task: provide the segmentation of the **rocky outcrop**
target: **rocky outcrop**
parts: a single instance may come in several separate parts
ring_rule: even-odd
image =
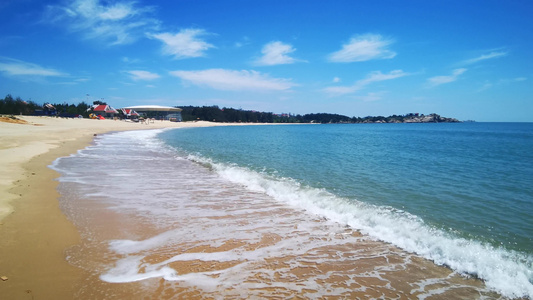
[[[427,115],[410,113],[412,114],[400,115],[395,115],[387,117],[380,116],[374,117],[357,118],[353,118],[351,123],[453,123],[462,122],[454,118],[450,118],[442,117],[437,114],[433,114]]]
[[[449,118],[441,117],[440,115],[436,114],[431,114],[429,115],[425,115],[415,116],[404,118],[403,123],[455,123],[460,122],[460,121],[454,118]]]

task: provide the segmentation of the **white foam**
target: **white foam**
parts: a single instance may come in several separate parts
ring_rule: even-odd
[[[388,207],[381,207],[340,198],[324,190],[303,186],[291,179],[283,178],[276,178],[233,165],[217,163],[202,157],[190,155],[189,159],[211,166],[221,176],[231,181],[242,185],[254,191],[265,193],[282,202],[305,209],[313,213],[343,224],[347,224],[364,233],[390,243],[434,261],[438,264],[446,265],[460,273],[474,275],[485,280],[487,286],[509,297],[533,297],[533,257],[520,253],[501,248],[497,248],[480,242],[457,237],[425,224],[423,220],[406,212]]]
[[[141,274],[138,270],[142,268],[141,260],[144,258],[141,256],[130,256],[117,262],[115,267],[111,269],[105,274],[101,275],[100,278],[105,281],[113,283],[120,283],[140,281],[145,279],[162,277],[166,279],[172,279],[177,276],[176,271],[171,268],[167,267],[156,269],[147,270]]]
[[[284,270],[304,265],[305,257],[318,247],[357,241],[362,238],[342,234],[346,224],[374,238],[388,242],[452,268],[461,273],[474,274],[485,280],[489,287],[509,297],[533,296],[533,258],[528,256],[457,237],[431,227],[421,219],[404,211],[370,205],[338,197],[324,190],[307,187],[290,178],[279,178],[231,165],[222,164],[197,156],[188,158],[214,170],[216,175],[204,168],[190,168],[191,162],[179,158],[174,150],[163,146],[156,138],[160,130],[127,132],[98,136],[95,146],[80,151],[66,168],[60,159],[52,165],[65,175],[61,182],[67,185],[83,183],[77,187],[89,201],[93,198],[105,199],[110,207],[117,212],[127,212],[145,218],[161,229],[159,234],[149,237],[122,237],[109,242],[109,249],[122,257],[100,277],[106,282],[128,282],[156,278],[194,283],[207,290],[218,288],[265,286],[245,282],[252,272],[273,278],[274,274],[268,269],[254,270],[253,265],[272,257],[296,256]],[[232,239],[258,243],[274,226],[284,238],[270,246],[254,249],[239,248],[213,253],[197,253],[188,249],[200,246],[219,247]],[[173,262],[192,260],[224,262],[233,261],[235,265],[220,271],[179,274],[167,265]],[[150,264],[142,259],[161,249],[177,249],[181,252],[161,262]],[[320,291],[306,295],[310,297],[324,296],[317,283],[325,274],[306,279],[302,286]],[[118,169],[90,168],[91,164],[112,166],[117,163],[122,164]],[[302,284],[282,283],[290,290],[301,291]],[[319,257],[317,253],[311,261],[319,263],[327,262],[330,257]],[[330,294],[342,294],[343,290],[329,286]],[[312,222],[316,216],[327,218],[330,222]],[[257,218],[253,216],[270,213],[272,218]],[[368,272],[367,276],[380,277],[379,272]],[[289,207],[298,211],[292,214],[285,211]],[[226,216],[238,217],[239,223],[232,218],[220,220]],[[354,249],[352,259],[357,259],[358,251]],[[111,195],[105,189],[113,189]]]

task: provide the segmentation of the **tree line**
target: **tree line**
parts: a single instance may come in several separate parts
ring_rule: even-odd
[[[271,112],[262,112],[229,108],[225,107],[221,109],[217,106],[181,106],[182,112],[182,117],[184,121],[192,121],[197,120],[217,122],[276,123],[319,123],[323,124],[336,123],[405,123],[409,122],[416,123],[460,122],[456,119],[442,117],[437,114],[426,115],[415,113],[411,113],[403,115],[394,115],[386,117],[382,116],[350,117],[344,115],[327,113],[314,113],[301,115],[299,114],[275,114]]]
[[[352,118],[336,114],[319,113],[315,114],[296,115],[288,113],[278,114],[270,112],[262,112],[251,110],[246,110],[223,107],[222,109],[217,106],[179,106],[182,110],[181,114],[184,121],[196,121],[200,120],[205,121],[220,122],[243,123],[332,123],[351,122]]]
[[[281,114],[277,114],[270,112],[262,112],[251,110],[246,110],[214,106],[176,106],[182,109],[181,113],[183,121],[204,121],[219,122],[242,123],[320,123],[324,124],[333,123],[393,123],[416,122],[460,122],[452,118],[445,118],[435,114],[426,115],[413,113],[403,115],[394,115],[386,117],[382,116],[350,117],[344,115],[327,113],[314,113],[301,115],[288,113]],[[84,102],[81,102],[77,104],[59,103],[45,103],[41,105],[33,101],[24,101],[20,97],[14,98],[8,94],[4,99],[0,99],[0,114],[15,115],[52,115],[64,117],[75,117],[80,115],[87,118],[89,113],[87,110],[92,106]],[[49,104],[53,105],[54,111],[48,110]],[[96,101],[92,104],[107,104],[103,102]]]
[[[76,105],[75,104],[61,103],[49,103],[39,104],[33,101],[27,101],[23,100],[19,97],[14,98],[9,94],[4,98],[0,100],[0,114],[13,115],[50,115],[66,117],[75,117],[81,115],[87,118],[88,114],[87,110],[91,105],[84,102],[81,102]],[[49,104],[55,109],[50,109],[47,104]]]

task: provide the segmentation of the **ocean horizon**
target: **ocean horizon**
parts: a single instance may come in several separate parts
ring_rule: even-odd
[[[81,231],[85,244],[69,251],[69,262],[80,267],[94,269],[99,281],[118,284],[144,282],[141,289],[161,278],[175,290],[179,287],[197,291],[199,295],[262,296],[284,292],[311,298],[322,296],[345,296],[355,292],[380,297],[399,295],[424,299],[433,295],[474,298],[523,297],[533,298],[533,163],[533,123],[468,123],[426,124],[344,124],[257,126],[233,126],[111,133],[96,138],[95,144],[70,157],[58,159],[52,167],[60,172],[61,208]],[[183,264],[193,261],[204,267],[183,271]],[[280,261],[280,265],[264,267],[272,260]],[[364,260],[365,271],[360,273],[358,262]],[[87,168],[96,159],[100,168]],[[284,277],[293,278],[296,283],[289,283]],[[350,272],[345,270],[347,265],[354,265]],[[483,283],[469,282],[477,277]],[[106,256],[105,264],[97,255]],[[102,214],[111,216],[103,221]]]

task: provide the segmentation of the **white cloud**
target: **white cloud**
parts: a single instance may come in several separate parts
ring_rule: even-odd
[[[432,87],[447,83],[449,83],[457,80],[460,75],[467,71],[467,69],[465,68],[461,68],[453,70],[452,75],[444,76],[438,76],[432,77],[428,79],[428,82]]]
[[[136,2],[104,2],[100,3],[100,0],[75,0],[64,6],[56,6],[52,5],[47,7],[47,11],[44,17],[45,22],[57,23],[62,26],[73,32],[81,32],[84,39],[99,39],[114,45],[126,44],[131,43],[143,36],[144,32],[149,29],[154,31],[158,26],[160,22],[147,16],[153,9],[150,7],[136,7]]]
[[[477,92],[481,92],[491,88],[493,85],[492,83],[488,82],[486,82],[483,86],[478,89]]]
[[[390,59],[396,56],[396,53],[388,49],[388,46],[392,44],[393,40],[384,38],[380,35],[372,34],[366,34],[353,37],[348,43],[343,45],[342,49],[329,55],[329,60],[332,62],[355,62],[366,61],[376,59]]]
[[[480,61],[496,58],[505,56],[509,53],[505,52],[490,52],[492,53],[482,55],[478,57],[464,61],[463,64],[472,64],[476,63]]]
[[[516,77],[518,78],[506,79],[500,79],[498,82],[498,84],[506,84],[516,82],[526,81],[528,79],[525,77]]]
[[[138,70],[132,70],[130,71],[126,71],[131,77],[132,79],[136,81],[141,80],[153,80],[161,77],[158,74],[149,72],[148,71]]]
[[[360,85],[365,86],[373,82],[375,82],[394,79],[402,77],[409,75],[409,73],[404,72],[401,70],[394,70],[386,74],[384,74],[379,71],[375,71],[370,73],[365,79],[358,81],[359,86]]]
[[[235,42],[234,47],[236,48],[240,48],[250,44],[251,42],[250,38],[246,36],[245,36],[240,40],[242,41]]]
[[[334,83],[337,83],[341,81],[341,78],[337,77],[334,77],[333,80]]]
[[[384,92],[370,92],[365,95],[361,96],[356,96],[355,98],[362,101],[369,102],[381,100],[383,95],[386,93]]]
[[[293,45],[283,43],[279,41],[274,41],[267,44],[262,48],[262,52],[263,56],[256,61],[256,65],[267,66],[283,64],[291,64],[296,62],[297,60],[287,55],[297,50],[291,46]]]
[[[515,78],[505,79],[501,79],[497,81],[497,82],[493,84],[493,83],[487,81],[479,90],[478,88],[478,92],[484,91],[490,88],[499,86],[504,85],[506,85],[518,82],[526,81],[528,79],[524,77],[517,77]]]
[[[390,80],[410,75],[410,74],[405,72],[401,70],[394,70],[390,72],[385,74],[384,74],[379,71],[375,71],[370,73],[363,79],[359,80],[354,84],[350,86],[338,86],[328,87],[323,90],[331,95],[339,96],[341,95],[353,93],[360,90],[364,88],[368,85],[372,83],[381,81]]]
[[[68,74],[49,68],[45,68],[35,64],[9,58],[4,58],[0,57],[0,71],[9,76],[30,76],[51,77],[55,77],[68,76]]]
[[[139,59],[126,57],[122,57],[121,60],[123,62],[128,64],[132,64],[141,62],[141,60]]]
[[[175,34],[170,33],[148,34],[149,37],[157,39],[163,42],[163,54],[171,55],[177,59],[181,59],[195,57],[201,57],[205,55],[204,52],[210,48],[214,48],[214,46],[200,39],[199,36],[208,34],[203,29],[183,29]]]
[[[354,93],[355,92],[359,90],[360,88],[354,85],[355,86],[336,86],[328,87],[323,90],[324,91],[329,94],[333,96],[337,96]]]
[[[132,3],[117,3],[112,6],[105,7],[100,5],[99,9],[100,9],[98,17],[103,20],[120,20],[136,14],[136,12],[132,8]]]
[[[169,73],[172,75],[178,77],[193,84],[201,86],[207,86],[219,90],[223,90],[238,91],[242,90],[263,91],[281,91],[288,90],[295,85],[287,79],[273,78],[255,71],[241,70],[243,71],[220,69],[207,69],[209,70],[193,71],[173,71]]]

